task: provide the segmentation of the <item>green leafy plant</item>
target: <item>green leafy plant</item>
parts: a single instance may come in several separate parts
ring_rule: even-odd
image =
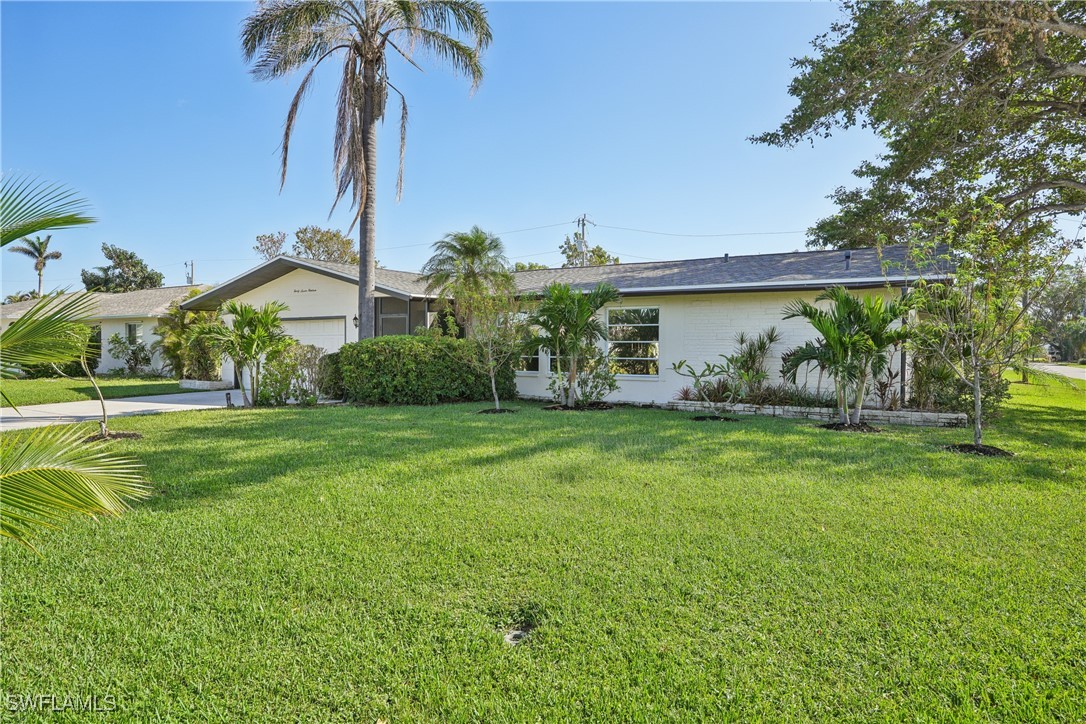
[[[164,362],[164,368],[177,379],[219,380],[221,372],[220,356],[212,349],[208,339],[193,339],[195,327],[205,324],[213,324],[220,320],[219,311],[190,311],[182,309],[177,302],[171,302],[164,316],[160,318],[154,330],[156,339],[150,347],[151,353],[160,355]],[[199,294],[200,290],[192,289],[185,299],[191,298]]]
[[[1001,380],[1005,371],[1020,363],[1024,352],[1034,345],[1037,332],[1027,313],[1059,272],[1071,251],[1079,245],[1079,241],[1025,229],[1021,235],[1007,233],[1003,206],[989,199],[979,199],[966,208],[940,214],[941,229],[935,235],[919,234],[911,245],[912,261],[921,276],[915,294],[922,315],[910,345],[916,351],[934,356],[961,382],[972,387],[973,450],[982,449],[985,380]],[[945,280],[945,270],[953,268],[953,282]]]
[[[126,371],[130,374],[137,374],[146,370],[150,367],[152,360],[152,354],[147,345],[140,341],[132,341],[117,332],[108,338],[108,352],[115,359],[120,360],[124,363]]]
[[[90,205],[73,191],[62,186],[45,182],[26,176],[5,176],[0,183],[0,247],[24,237],[43,231],[74,227],[94,223],[95,219],[86,215]]]
[[[848,292],[844,287],[836,286],[825,290],[816,297],[816,304],[797,299],[784,308],[784,319],[805,318],[821,336],[789,351],[784,355],[782,373],[789,382],[795,383],[799,366],[815,365],[827,371],[834,381],[838,403],[838,423],[856,425],[860,423],[863,405],[871,379],[882,375],[891,362],[892,350],[909,338],[910,330],[900,322],[912,307],[910,299],[886,300],[882,296],[870,295],[861,298]],[[817,302],[830,302],[828,310],[818,307]],[[851,394],[853,399],[850,407],[848,398]]]
[[[547,286],[536,304],[529,322],[540,331],[530,346],[547,348],[559,361],[553,389],[559,402],[570,408],[577,407],[578,391],[577,379],[579,367],[584,361],[586,351],[606,335],[605,328],[596,315],[605,305],[619,302],[621,298],[617,288],[607,283],[600,284],[590,291],[575,290],[567,284],[554,283]],[[569,368],[563,372],[562,367],[564,361]]]
[[[433,254],[423,267],[422,274],[427,283],[427,290],[437,294],[443,307],[454,310],[467,336],[471,336],[476,304],[481,307],[479,312],[485,314],[491,311],[494,302],[487,297],[494,294],[510,297],[513,287],[503,244],[500,238],[476,226],[467,232],[450,233],[432,245]]]
[[[215,323],[206,323],[195,325],[190,336],[190,344],[207,343],[216,353],[230,358],[242,377],[241,388],[244,406],[252,406],[259,403],[262,368],[266,357],[274,355],[294,340],[286,334],[279,315],[289,308],[281,302],[267,302],[260,308],[230,299],[223,304],[220,310],[222,321]],[[249,389],[246,389],[246,376]]]
[[[34,262],[34,267],[38,277],[37,297],[41,297],[43,293],[43,276],[45,267],[49,261],[62,259],[62,254],[58,251],[50,251],[49,247],[51,240],[51,235],[47,235],[43,238],[37,236],[33,238],[24,237],[19,245],[11,247],[9,251],[31,258]]]
[[[378,337],[344,345],[339,352],[339,366],[347,399],[354,402],[373,404],[412,404],[431,405],[444,402],[489,400],[492,396],[491,379],[479,368],[477,342],[449,337],[413,336],[402,335]],[[514,370],[510,364],[499,369],[496,378],[498,394],[503,400],[516,397]]]
[[[772,326],[754,336],[741,332],[735,336],[735,350],[729,355],[720,355],[721,362],[706,361],[700,370],[683,359],[673,364],[672,369],[681,376],[691,379],[691,388],[716,416],[721,416],[726,409],[738,402],[747,402],[751,404],[768,404],[763,401],[768,375],[766,364],[774,345],[780,341],[781,336],[777,329]]]
[[[267,358],[265,368],[261,382],[259,404],[264,405],[285,405],[291,398],[299,405],[316,405],[320,392],[320,363],[324,355],[323,350],[313,345],[291,344]]]

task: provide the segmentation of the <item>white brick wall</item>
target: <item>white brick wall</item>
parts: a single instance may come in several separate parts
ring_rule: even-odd
[[[664,404],[672,400],[678,389],[691,382],[672,371],[672,365],[684,358],[698,369],[706,361],[720,362],[719,355],[732,353],[735,348],[734,339],[738,333],[756,334],[774,325],[781,334],[781,341],[774,346],[769,362],[770,384],[780,383],[780,357],[783,352],[816,336],[808,323],[802,319],[783,320],[782,309],[792,300],[801,298],[813,302],[818,291],[805,292],[756,292],[648,297],[626,297],[618,307],[651,306],[660,308],[660,375],[652,377],[619,377],[620,390],[607,398],[613,402]],[[548,363],[544,354],[540,373],[517,373],[518,390],[525,397],[547,397]],[[898,296],[898,290],[875,289],[859,292],[865,294]],[[806,385],[813,390],[817,381],[817,371],[811,373]],[[831,389],[829,380],[823,380],[823,392]],[[895,356],[893,368],[898,370],[900,358]],[[804,376],[801,371],[798,382],[804,384]]]

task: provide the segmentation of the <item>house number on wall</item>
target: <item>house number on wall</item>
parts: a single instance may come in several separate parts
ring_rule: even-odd
[[[297,289],[293,289],[293,293],[310,293],[315,292],[318,290],[310,288],[304,289],[299,289],[295,288]]]

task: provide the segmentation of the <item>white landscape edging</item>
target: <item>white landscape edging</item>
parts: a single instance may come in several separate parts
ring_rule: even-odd
[[[181,389],[210,391],[219,390],[229,390],[234,388],[230,382],[220,381],[189,380],[183,379],[178,382]]]
[[[963,427],[967,425],[967,416],[963,413],[956,413],[910,410],[898,410],[864,409],[861,418],[864,422],[871,423],[937,427]],[[834,422],[837,418],[837,409],[787,406],[760,406],[744,404],[735,404],[727,407],[727,414],[758,414],[786,418],[809,419]],[[712,411],[710,407],[704,403],[695,401],[672,401],[665,405],[666,409],[693,411]]]

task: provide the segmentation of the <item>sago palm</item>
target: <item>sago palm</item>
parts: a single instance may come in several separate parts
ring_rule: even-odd
[[[372,336],[374,328],[374,283],[377,140],[377,122],[384,117],[389,90],[400,96],[400,169],[396,192],[401,194],[407,117],[406,99],[390,81],[387,57],[391,51],[418,69],[416,51],[451,66],[457,72],[470,78],[474,89],[482,80],[481,52],[492,42],[485,6],[474,0],[271,0],[260,4],[245,22],[242,34],[243,51],[255,77],[264,80],[277,79],[307,67],[287,113],[282,145],[281,184],[285,182],[290,141],[297,113],[318,69],[325,61],[342,63],[335,123],[334,172],[337,190],[333,208],[348,192],[360,227],[359,300],[359,339]]]
[[[26,256],[34,260],[34,267],[38,277],[37,296],[41,297],[43,290],[43,273],[48,261],[62,259],[62,254],[58,251],[49,251],[48,247],[51,241],[51,235],[47,235],[43,238],[39,237],[30,238],[26,237],[20,239],[21,243],[11,247],[9,251]]]

